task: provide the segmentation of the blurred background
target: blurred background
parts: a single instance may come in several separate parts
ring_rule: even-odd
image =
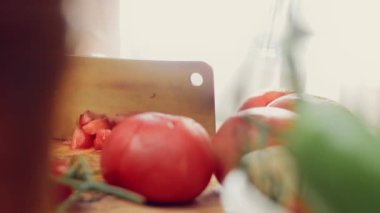
[[[88,55],[118,58],[158,60],[198,60],[207,62],[214,69],[217,124],[221,123],[227,116],[236,111],[237,106],[247,97],[266,89],[289,89],[285,77],[280,44],[283,37],[283,30],[286,24],[284,17],[289,1],[280,1],[281,5],[276,4],[276,0],[237,0],[231,1],[209,0],[159,0],[64,0],[64,13],[67,20],[69,31],[67,37],[70,53],[76,55]],[[310,34],[306,44],[300,53],[300,67],[305,92],[326,97],[342,103],[361,116],[371,125],[380,126],[380,61],[377,54],[380,48],[380,32],[376,23],[380,18],[380,2],[375,0],[350,1],[338,0],[304,0],[298,2],[297,12],[299,19],[308,30]]]

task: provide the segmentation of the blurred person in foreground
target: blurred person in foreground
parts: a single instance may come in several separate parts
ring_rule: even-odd
[[[2,115],[0,119],[0,200],[1,212],[37,212],[41,213],[49,211],[48,177],[47,173],[49,121],[54,88],[63,64],[64,56],[64,26],[60,10],[61,1],[40,0],[31,2],[23,0],[6,0],[1,2],[0,13],[0,95],[1,99],[0,110]]]

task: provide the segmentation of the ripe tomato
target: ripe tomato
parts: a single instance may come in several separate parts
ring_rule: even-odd
[[[262,107],[266,106],[271,102],[274,100],[287,94],[289,94],[289,92],[283,91],[270,91],[254,96],[246,100],[239,109],[239,111],[240,111],[251,108],[258,107]]]
[[[204,128],[193,120],[189,118],[153,112],[148,112],[130,116],[126,118],[113,129],[111,134],[104,145],[101,155],[101,165],[103,176],[108,183],[123,187],[141,194],[150,202],[165,203],[181,203],[191,201],[202,192],[207,185],[211,177],[213,170],[213,158],[211,147],[210,137]]]
[[[283,143],[282,139],[279,135],[290,128],[295,114],[290,111],[278,108],[264,107],[259,107],[242,111],[226,120],[222,125],[214,136],[212,142],[212,146],[216,162],[215,163],[215,174],[220,183],[222,182],[226,174],[232,169],[237,166],[243,151],[252,151],[256,149]],[[257,122],[266,125],[269,129],[268,136],[265,141],[261,140],[263,136],[258,126],[252,122]]]

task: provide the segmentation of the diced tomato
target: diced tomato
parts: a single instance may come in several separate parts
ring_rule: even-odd
[[[82,149],[91,148],[93,145],[93,136],[84,132],[82,129],[78,128],[76,128],[73,135],[71,143],[71,148],[74,149]]]
[[[79,126],[81,127],[93,120],[98,116],[94,113],[88,110],[86,111],[79,116]]]
[[[110,125],[109,121],[105,118],[100,118],[93,120],[88,123],[82,127],[83,132],[90,135],[94,135],[96,134],[98,130],[105,129],[110,129]]]
[[[108,117],[104,114],[99,114],[88,110],[79,115],[79,126],[82,127],[92,121],[96,119],[108,119]]]
[[[100,150],[104,147],[103,146],[104,143],[111,133],[111,130],[109,129],[101,129],[96,132],[96,137],[94,141],[94,147],[96,150]]]

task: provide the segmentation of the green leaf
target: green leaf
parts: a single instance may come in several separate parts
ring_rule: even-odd
[[[290,142],[290,149],[296,160],[301,176],[305,182],[305,191],[309,205],[318,209],[318,203],[313,200],[315,193],[333,212],[352,213],[380,212],[380,139],[370,133],[367,127],[343,107],[330,105],[323,106],[319,106],[302,103],[299,107],[299,118],[297,119],[294,131],[290,133],[289,138]]]

